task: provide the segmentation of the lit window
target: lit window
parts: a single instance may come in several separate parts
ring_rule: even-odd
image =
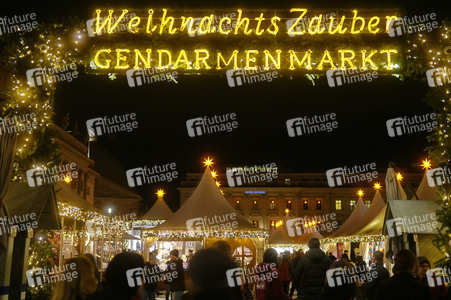
[[[273,210],[275,209],[275,200],[271,200],[270,205],[270,209]]]
[[[236,209],[240,209],[240,200],[236,200]]]
[[[350,200],[350,209],[353,210],[354,210],[356,203],[356,201],[354,200]]]
[[[287,209],[291,210],[292,208],[292,202],[293,201],[289,200],[287,202]]]
[[[342,201],[340,200],[336,200],[335,203],[335,209],[338,210],[342,210]]]
[[[254,200],[253,203],[253,209],[258,209],[258,204],[257,200]]]
[[[292,184],[291,183],[291,179],[287,178],[285,180],[285,184],[288,185]]]
[[[254,219],[253,218],[252,223],[255,227],[259,227],[259,223],[258,219]]]
[[[321,200],[317,200],[316,204],[316,208],[317,210],[321,210],[322,208],[322,201]]]
[[[309,201],[305,200],[303,202],[303,208],[304,210],[308,210],[308,202]]]
[[[366,207],[369,208],[371,204],[371,201],[369,200],[365,200],[364,202]]]

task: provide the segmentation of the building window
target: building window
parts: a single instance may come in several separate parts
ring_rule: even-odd
[[[287,207],[286,208],[290,210],[292,209],[292,202],[293,201],[289,200],[287,202]]]
[[[342,200],[336,200],[335,203],[335,209],[338,210],[342,210]]]
[[[354,200],[350,200],[350,209],[353,210],[354,210],[356,203],[356,201]]]
[[[285,185],[290,185],[291,183],[291,179],[287,178],[285,180]]]
[[[317,200],[316,203],[316,208],[317,210],[321,210],[322,208],[322,201],[321,200]]]
[[[235,209],[239,210],[240,208],[241,210],[240,205],[240,200],[236,200],[236,204]]]
[[[253,225],[258,228],[259,226],[259,220],[257,219],[253,219],[252,222]]]
[[[276,227],[276,221],[274,220],[270,220],[270,229],[275,229]]]
[[[308,200],[304,200],[303,203],[303,208],[304,210],[308,210]]]
[[[271,200],[270,203],[270,209],[273,210],[275,209],[275,200]]]
[[[364,202],[366,207],[369,208],[371,204],[371,201],[369,200],[365,200]]]
[[[258,210],[258,201],[257,200],[253,200],[253,208],[254,210]]]

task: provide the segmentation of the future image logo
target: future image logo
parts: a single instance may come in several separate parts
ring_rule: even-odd
[[[78,78],[78,73],[77,68],[75,63],[71,63],[57,67],[49,68],[46,67],[42,68],[38,68],[30,69],[26,71],[27,80],[28,86],[33,87],[42,86],[47,83],[52,83],[66,81],[70,83],[73,79]]]
[[[271,64],[268,68],[262,67],[264,66],[259,66],[249,70],[240,68],[227,70],[226,73],[227,80],[229,87],[235,87],[240,86],[246,84],[251,84],[261,82],[272,82],[274,78],[278,78],[278,73],[274,64]]]
[[[190,119],[186,121],[186,125],[189,137],[195,137],[203,135],[216,133],[223,132],[230,132],[238,127],[238,122],[236,119],[236,113],[229,113],[222,115],[215,115],[211,117],[207,116]]]
[[[451,183],[451,170],[447,167],[446,166],[442,168],[436,168],[427,170],[426,174],[428,182],[429,187],[436,187]]]
[[[446,68],[438,68],[427,70],[426,73],[427,80],[430,87],[435,87],[442,86],[451,82],[451,73],[450,69],[445,67]]]
[[[451,274],[450,270],[446,267],[444,268],[436,268],[428,270],[426,274],[427,280],[429,287],[434,287],[448,285],[451,281]]]
[[[138,127],[138,123],[136,117],[136,113],[130,113],[123,115],[115,115],[110,117],[106,116],[102,118],[95,118],[87,120],[86,123],[88,134],[90,138],[96,138],[101,135],[117,133],[122,132],[130,132]]]
[[[130,187],[140,186],[145,184],[149,184],[166,181],[167,182],[172,182],[172,180],[178,178],[178,172],[176,169],[176,163],[171,163],[169,164],[159,165],[155,165],[151,167],[146,166],[127,170],[126,173],[127,181]]]
[[[400,236],[404,233],[409,233],[428,232],[432,233],[434,229],[438,228],[438,223],[435,212],[429,214],[417,215],[411,216],[399,217],[392,219],[387,220],[386,224],[387,232],[390,237]]]
[[[412,117],[407,116],[390,119],[386,121],[386,125],[389,137],[396,137],[407,134],[412,134],[422,132],[432,132],[432,130],[438,127],[438,123],[436,120],[436,114],[431,112],[430,114],[418,115],[410,116]]]
[[[331,69],[326,71],[326,76],[328,84],[331,87],[340,86],[344,84],[349,84],[353,83],[367,81],[365,82],[370,82],[379,76],[378,72],[374,71],[369,71],[356,67],[358,68],[344,69]]]
[[[169,66],[162,68],[155,68],[157,67],[149,68],[141,68],[131,69],[126,71],[127,82],[130,87],[135,87],[158,82],[169,82],[167,83],[173,82],[177,83],[176,79],[178,76],[178,72],[174,71],[170,72],[169,70]]]
[[[315,115],[310,117],[308,116],[286,120],[286,125],[289,137],[295,137],[303,135],[316,133],[323,132],[330,132],[334,129],[338,128],[338,123],[336,120],[336,113],[331,113],[319,116]]]
[[[327,170],[326,173],[327,180],[330,187],[334,187],[357,182],[364,181],[370,182],[378,177],[378,174],[376,170],[376,163],[369,163],[364,165],[355,165],[351,167],[346,166]]]
[[[402,18],[393,18],[389,21],[388,26],[388,35],[391,37],[395,37],[400,36],[404,34],[408,34],[420,32],[430,32],[434,29],[438,28],[438,23],[436,20],[436,13],[428,13],[430,14],[419,15],[415,15],[411,17],[406,16]]]
[[[277,168],[275,163],[268,164],[257,166],[257,165],[249,167],[248,166],[236,168],[231,168],[226,170],[226,175],[229,187],[241,186],[245,184],[249,184],[262,181],[266,181],[270,182],[274,179],[278,177]]]

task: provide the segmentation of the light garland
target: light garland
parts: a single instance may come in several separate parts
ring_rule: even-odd
[[[264,231],[244,231],[222,232],[215,231],[213,232],[198,232],[176,231],[170,231],[160,232],[148,231],[142,233],[142,237],[146,238],[151,237],[155,237],[159,239],[185,240],[192,240],[208,238],[268,238],[269,234]]]
[[[345,237],[329,238],[321,239],[320,242],[322,244],[333,243],[354,242],[377,242],[385,240],[388,237],[384,235],[372,235],[370,236],[349,236]]]

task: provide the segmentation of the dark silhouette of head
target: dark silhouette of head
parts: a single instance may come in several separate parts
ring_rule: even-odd
[[[310,249],[315,248],[319,248],[320,246],[320,244],[319,239],[315,238],[313,238],[309,241],[308,246]]]

